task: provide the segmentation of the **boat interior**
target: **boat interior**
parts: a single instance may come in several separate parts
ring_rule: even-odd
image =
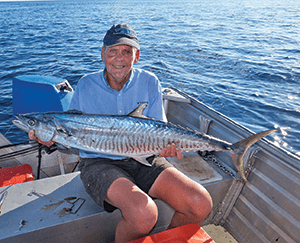
[[[12,242],[107,242],[114,242],[114,231],[122,213],[118,209],[112,213],[108,213],[98,206],[86,192],[80,179],[80,173],[77,168],[79,157],[76,151],[64,149],[60,147],[54,151],[48,151],[39,147],[39,145],[30,143],[26,145],[8,147],[0,150],[0,156],[5,155],[0,161],[1,168],[26,164],[31,166],[35,180],[29,182],[0,187],[0,195],[7,193],[6,199],[1,209],[0,232],[0,239],[1,243]],[[184,158],[180,160],[174,158],[168,159],[175,167],[191,178],[205,187],[211,194],[214,206],[209,216],[202,222],[201,226],[209,224],[223,225],[240,242],[276,242],[272,239],[283,239],[277,242],[294,242],[294,236],[299,228],[300,215],[296,212],[294,226],[284,232],[273,233],[279,226],[270,226],[271,221],[251,206],[243,192],[252,193],[252,197],[258,197],[253,193],[257,190],[254,183],[243,183],[232,161],[230,154],[225,152],[214,152],[210,153],[204,152],[184,152]],[[164,106],[169,122],[202,132],[229,142],[236,142],[252,134],[252,132],[181,91],[174,88],[166,88],[163,92]],[[284,183],[299,188],[299,159],[285,151],[280,151],[280,158],[278,159],[278,149],[266,139],[263,139],[249,149],[244,157],[245,171],[249,174],[248,178],[261,176],[258,172],[260,166],[270,168],[269,163],[275,164],[270,171],[285,170],[285,176],[292,178]],[[158,221],[151,234],[165,230],[170,222],[173,212],[171,208],[161,201],[156,200],[159,211]],[[261,221],[260,225],[269,225],[267,235],[260,230],[250,228],[253,212],[247,210],[246,206],[252,209]],[[292,192],[288,194],[297,201],[293,203],[289,200],[291,211],[299,208],[300,195]],[[1,134],[0,139],[0,146],[12,144]],[[263,206],[271,199],[264,199],[254,198]],[[255,241],[249,240],[249,231],[257,234],[251,236]],[[76,203],[69,198],[80,199]],[[282,204],[281,199],[273,204]],[[5,157],[6,155],[13,153],[13,157]],[[273,184],[270,180],[262,183]],[[237,224],[245,225],[244,230]],[[25,149],[30,152],[19,153]],[[262,164],[253,168],[254,164]],[[252,176],[251,171],[257,171]],[[280,165],[284,159],[284,166]],[[264,190],[268,190],[267,185]]]

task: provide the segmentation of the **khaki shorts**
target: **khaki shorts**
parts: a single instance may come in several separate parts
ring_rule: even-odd
[[[107,192],[111,184],[118,178],[127,178],[135,184],[146,193],[148,193],[155,180],[164,169],[174,166],[165,159],[165,158],[157,156],[152,156],[146,159],[153,166],[147,166],[142,164],[131,158],[120,160],[113,160],[105,158],[93,158],[81,159],[79,167],[81,171],[81,178],[86,190],[96,203],[102,207],[108,212],[113,212],[116,208],[105,201]]]

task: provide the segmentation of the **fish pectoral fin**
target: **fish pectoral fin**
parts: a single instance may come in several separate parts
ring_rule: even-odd
[[[73,136],[73,134],[69,131],[63,127],[59,127],[55,130],[59,133],[63,133],[67,135],[68,136]]]
[[[153,166],[145,159],[149,157],[150,156],[144,156],[142,157],[134,157],[132,158],[144,165],[149,166]]]
[[[65,150],[71,150],[78,151],[78,149],[77,149],[65,144],[61,144],[57,143],[57,146],[60,151]]]

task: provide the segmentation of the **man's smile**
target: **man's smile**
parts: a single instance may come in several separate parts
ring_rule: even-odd
[[[112,64],[113,67],[119,69],[124,68],[126,66],[124,65],[114,65]]]

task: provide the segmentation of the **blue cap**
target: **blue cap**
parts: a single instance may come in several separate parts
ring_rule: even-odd
[[[136,33],[129,25],[125,24],[116,24],[118,25],[113,25],[107,32],[103,40],[103,44],[106,46],[120,45],[123,44],[127,45],[140,49],[139,43],[138,40]]]

